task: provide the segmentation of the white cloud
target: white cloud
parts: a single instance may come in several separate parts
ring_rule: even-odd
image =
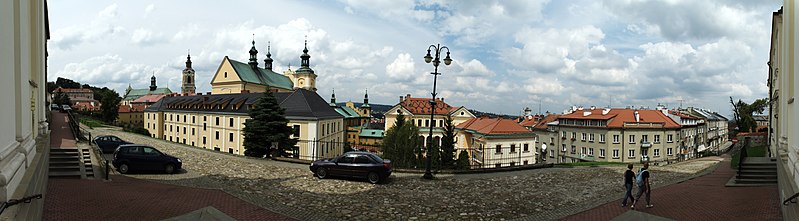
[[[151,12],[155,10],[155,6],[154,4],[150,4],[145,8],[143,17],[148,17],[148,16]]]
[[[405,53],[400,53],[392,63],[386,66],[385,71],[386,75],[390,78],[394,80],[403,81],[407,81],[412,79],[420,74],[415,72],[415,65],[413,60],[410,55],[411,54]]]

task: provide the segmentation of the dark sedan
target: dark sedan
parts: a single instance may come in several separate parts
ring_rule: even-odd
[[[149,146],[137,144],[127,144],[125,145],[121,145],[114,151],[113,164],[121,174],[127,173],[134,170],[147,171],[162,171],[168,173],[174,173],[180,171],[182,166],[182,162],[179,158],[165,154],[154,148]]]
[[[376,184],[387,179],[393,171],[391,161],[386,159],[383,159],[373,153],[365,152],[355,152],[348,152],[338,157],[327,159],[317,160],[310,165],[310,169],[318,178],[323,179],[332,176],[340,176],[349,177],[366,178],[371,183]]]
[[[96,137],[93,141],[103,153],[113,153],[116,148],[120,145],[128,144],[132,144],[131,143],[123,140],[115,136],[109,136],[100,136]]]

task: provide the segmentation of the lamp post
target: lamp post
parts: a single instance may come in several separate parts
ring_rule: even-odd
[[[445,65],[450,65],[452,61],[448,47],[437,44],[435,45],[429,45],[426,56],[424,58],[426,63],[432,63],[434,67],[434,72],[430,73],[435,76],[434,77],[433,89],[431,95],[432,93],[432,99],[430,100],[431,108],[430,120],[431,124],[429,126],[429,134],[428,138],[426,155],[425,172],[422,178],[429,179],[433,178],[431,171],[431,149],[433,141],[433,132],[434,118],[436,103],[436,90],[437,76],[441,74],[437,70],[440,63],[440,55],[442,50],[446,48],[446,56],[443,60]],[[435,51],[435,57],[431,57],[431,50]]]

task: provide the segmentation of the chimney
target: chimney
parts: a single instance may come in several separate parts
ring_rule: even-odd
[[[640,120],[640,116],[638,111],[634,111],[634,115],[636,122],[639,122]]]
[[[411,97],[411,95],[410,94],[406,94],[406,99],[412,98]]]
[[[583,116],[589,116],[592,112],[587,110],[583,112]]]
[[[590,109],[590,110],[594,110],[597,108],[595,106],[591,106]]]
[[[403,96],[399,96],[399,101],[400,103],[404,101]]]
[[[605,108],[604,110],[603,108],[602,115],[607,115],[609,113],[610,109],[611,108]]]

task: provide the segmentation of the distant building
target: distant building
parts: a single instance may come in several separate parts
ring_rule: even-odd
[[[191,65],[192,65],[190,54],[188,54],[187,57],[187,61],[185,62],[186,66],[184,70],[182,72],[182,82],[181,93],[184,94],[195,94],[196,87],[195,86],[195,72]]]
[[[250,118],[248,114],[254,102],[264,93],[249,93],[209,95],[181,96],[176,94],[165,97],[144,111],[144,125],[153,137],[201,148],[225,152],[238,155],[244,155],[243,134],[244,123]],[[293,152],[294,156],[301,159],[310,160],[336,156],[342,153],[345,133],[344,118],[332,108],[315,92],[303,89],[288,92],[275,92],[274,94],[281,107],[285,109],[285,116],[289,121],[288,126],[295,128],[292,137],[300,140]]]
[[[252,46],[249,52],[250,56],[249,62],[245,64],[241,62],[233,60],[225,56],[222,61],[213,78],[211,84],[213,94],[223,94],[240,93],[243,91],[248,91],[252,93],[263,92],[268,88],[276,92],[286,92],[301,88],[307,90],[316,91],[316,74],[310,67],[307,45],[307,41],[301,57],[301,67],[297,70],[293,72],[290,68],[282,74],[279,74],[273,71],[271,53],[267,51],[264,68],[258,67],[257,55],[258,51],[255,47],[255,41],[253,41]]]
[[[557,162],[556,156],[560,156],[556,152],[562,141],[559,136],[559,130],[557,129],[559,114],[548,114],[530,127],[523,121],[519,124],[532,131],[537,135],[535,144],[536,152],[541,154],[541,159],[545,161],[548,160],[553,162]]]
[[[130,105],[132,101],[133,101],[143,96],[153,94],[161,94],[159,95],[168,94],[172,94],[172,91],[168,88],[159,88],[156,84],[156,78],[153,74],[149,88],[141,89],[134,89],[129,85],[125,92],[122,99],[120,103],[123,105]]]
[[[118,110],[117,122],[122,123],[133,125],[140,127],[143,127],[144,120],[143,120],[145,105],[136,105],[130,104],[132,105],[119,105]]]
[[[75,110],[86,111],[99,111],[101,106],[100,102],[94,99],[94,93],[91,89],[85,88],[62,88],[60,87],[55,89],[51,95],[55,96],[59,93],[63,93],[67,95],[71,102],[70,106]]]
[[[344,120],[347,130],[346,137],[347,137],[346,141],[353,145],[362,145],[373,146],[379,144],[382,139],[383,131],[377,132],[377,129],[373,128],[369,128],[371,117],[371,108],[368,102],[368,91],[364,96],[364,100],[363,104],[356,108],[353,102],[348,102],[343,105],[338,104],[336,101],[335,92],[331,95],[330,106],[332,107],[340,114],[344,116]],[[365,129],[369,129],[368,138],[361,138],[360,136]],[[378,150],[375,148],[371,148],[371,150]]]
[[[449,116],[453,119],[453,125],[457,125],[475,117],[469,110],[464,107],[454,107],[444,102],[444,98],[437,98],[435,111],[432,110],[431,103],[431,99],[427,98],[412,98],[410,94],[400,97],[399,103],[390,109],[385,114],[385,132],[391,129],[394,125],[398,116],[402,114],[407,122],[416,125],[419,129],[419,134],[420,140],[425,140],[425,146],[432,141],[440,144],[440,139],[443,135],[443,125],[446,117]],[[433,137],[428,137],[431,129],[433,132]],[[431,113],[433,113],[433,122],[430,121]]]
[[[693,107],[690,107],[679,112],[695,117],[704,121],[704,124],[699,125],[698,132],[700,137],[696,140],[699,145],[698,151],[701,152],[706,150],[711,151],[719,151],[724,143],[729,140],[728,129],[728,119],[715,112],[705,109]]]
[[[537,163],[535,147],[535,134],[529,130],[520,125],[514,120],[499,118],[491,118],[481,117],[479,118],[473,118],[461,123],[456,126],[457,133],[456,138],[457,152],[465,151],[469,151],[470,160],[472,168],[500,167],[524,165]]]

